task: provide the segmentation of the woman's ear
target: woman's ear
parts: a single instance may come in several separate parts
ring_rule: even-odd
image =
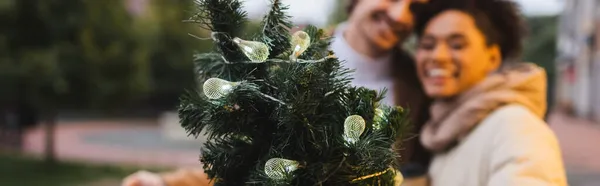
[[[489,65],[488,71],[489,73],[497,71],[500,66],[502,62],[502,57],[500,47],[496,44],[493,45],[488,47]]]

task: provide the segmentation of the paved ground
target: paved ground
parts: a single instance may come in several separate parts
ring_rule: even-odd
[[[157,125],[154,121],[144,120],[123,121],[94,121],[90,122],[72,121],[59,123],[57,127],[56,138],[56,150],[58,159],[64,159],[84,161],[99,163],[119,164],[141,166],[199,166],[199,152],[201,142],[197,141],[175,141],[163,138]],[[27,132],[24,147],[25,151],[34,154],[39,154],[43,152],[43,140],[44,134],[40,127]]]
[[[550,125],[555,132],[560,142],[564,160],[568,170],[570,186],[600,186],[600,124],[590,122],[585,120],[572,118],[562,114],[554,114],[550,119]]]
[[[198,162],[200,141],[173,141],[163,137],[156,122],[147,120],[96,121],[90,122],[73,121],[61,122],[57,128],[56,141],[57,156],[62,159],[79,160],[100,163],[123,164],[143,166],[200,166]],[[568,168],[570,186],[600,186],[600,124],[592,123],[584,120],[576,119],[560,114],[555,114],[550,117],[550,124],[560,141],[565,163]],[[25,151],[39,155],[43,149],[43,131],[38,128],[27,132],[25,139]]]

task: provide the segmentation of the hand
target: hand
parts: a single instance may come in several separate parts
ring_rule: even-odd
[[[142,170],[130,175],[124,179],[123,178],[122,186],[165,186],[165,185],[162,179],[158,174],[145,171]]]

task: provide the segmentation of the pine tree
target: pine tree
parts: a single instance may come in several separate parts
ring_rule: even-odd
[[[196,0],[197,14],[188,20],[212,31],[215,48],[215,52],[195,55],[197,74],[204,83],[195,91],[191,91],[181,97],[179,112],[181,124],[190,134],[198,136],[205,130],[208,139],[201,151],[201,161],[207,174],[218,185],[399,185],[397,178],[401,176],[396,170],[395,160],[399,157],[391,145],[398,139],[402,139],[408,128],[407,112],[401,108],[380,105],[384,89],[379,94],[374,90],[350,86],[349,70],[341,67],[340,62],[328,49],[330,41],[323,31],[312,26],[292,34],[288,30],[291,23],[280,0],[272,0],[272,8],[263,20],[262,36],[249,36],[239,32],[246,22],[246,15],[239,0]]]

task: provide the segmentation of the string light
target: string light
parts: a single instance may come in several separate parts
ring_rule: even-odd
[[[206,96],[210,99],[219,99],[228,95],[232,91],[234,87],[238,85],[240,83],[234,82],[230,82],[222,79],[216,78],[211,78],[204,82],[203,87],[203,91]]]
[[[277,180],[285,180],[290,173],[298,169],[299,167],[299,162],[292,160],[285,159],[279,158],[273,158],[268,160],[265,164],[265,166],[264,170],[266,175],[272,179]]]
[[[383,126],[383,122],[385,115],[384,111],[381,109],[380,108],[376,108],[374,112],[373,124],[373,128],[376,130],[380,130]]]
[[[360,138],[365,129],[366,123],[364,119],[361,116],[357,115],[353,115],[346,118],[344,124],[344,138],[347,142],[352,144],[357,142]]]
[[[294,60],[304,52],[310,45],[311,39],[309,35],[306,32],[302,31],[298,31],[293,34],[290,42],[291,44],[292,50],[292,54],[290,57],[290,59]]]
[[[261,63],[268,59],[269,54],[269,48],[265,43],[254,41],[247,41],[236,37],[236,38],[233,39],[233,42],[238,45],[238,46],[245,55],[250,59],[252,63]]]

